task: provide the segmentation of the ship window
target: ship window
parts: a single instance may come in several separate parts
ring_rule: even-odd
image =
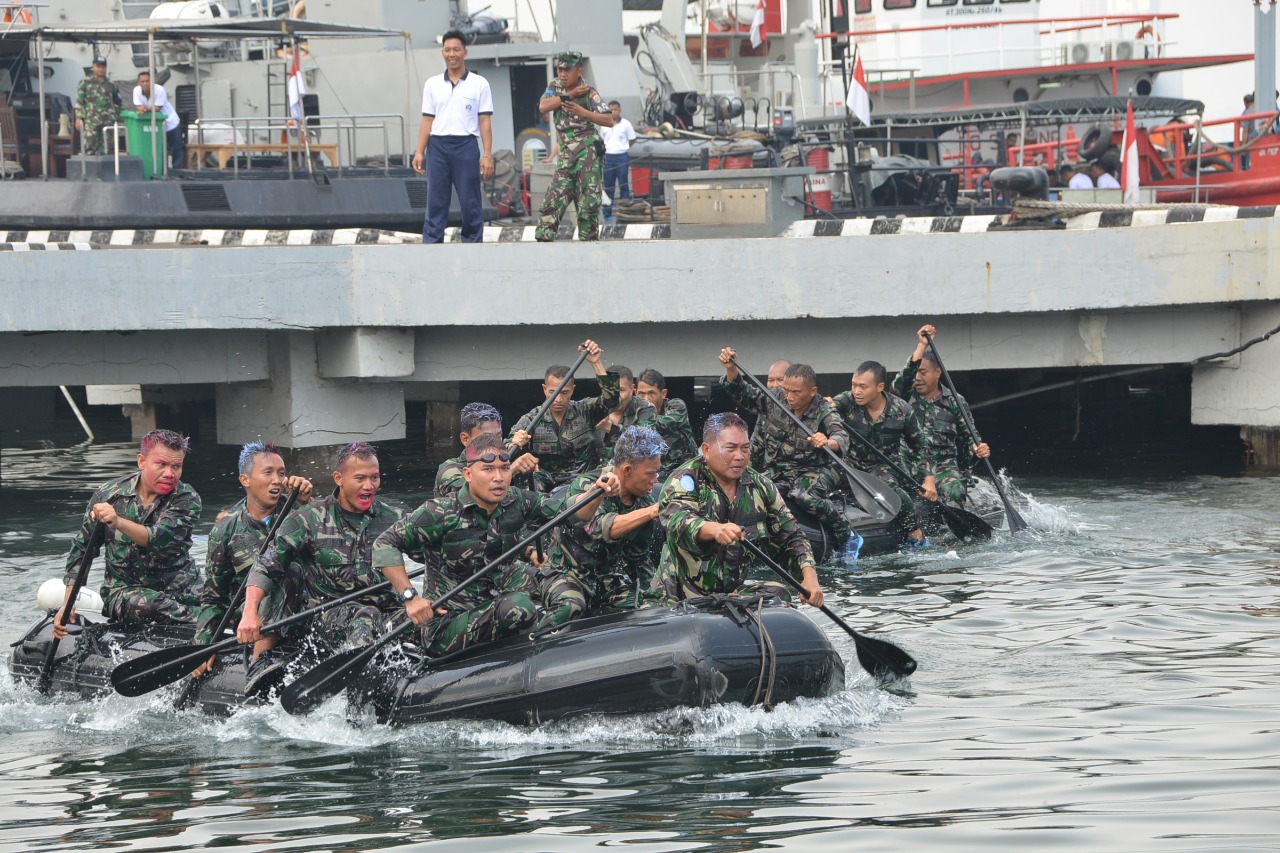
[[[855,0],[854,10],[855,14],[868,14],[872,12],[872,0]]]
[[[884,7],[886,10],[907,9],[914,8],[916,4],[916,0],[884,0]]]
[[[965,6],[980,5],[989,5],[993,4],[996,0],[965,0]]]
[[[957,5],[960,0],[927,0],[927,5],[930,7],[948,7]]]

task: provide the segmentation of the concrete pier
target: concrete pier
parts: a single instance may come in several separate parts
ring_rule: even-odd
[[[218,441],[233,444],[262,436],[292,449],[404,437],[406,397],[426,401],[434,441],[452,442],[459,380],[540,379],[545,364],[571,360],[576,343],[591,335],[606,347],[606,360],[655,367],[674,377],[717,374],[716,352],[729,343],[760,370],[779,354],[811,363],[819,372],[840,373],[867,357],[899,365],[921,320],[934,320],[951,370],[1129,366],[1183,363],[1236,346],[1280,323],[1280,222],[1272,212],[1215,210],[1205,220],[1174,224],[1135,214],[1120,227],[1109,227],[1094,213],[1059,231],[954,230],[951,234],[910,219],[850,230],[857,236],[491,244],[126,248],[87,252],[27,253],[4,256],[0,273],[26,295],[0,305],[0,356],[5,386],[130,385],[149,393],[193,384],[214,387]],[[1280,428],[1280,344],[1268,341],[1228,360],[1196,368],[1193,386],[1193,423]]]

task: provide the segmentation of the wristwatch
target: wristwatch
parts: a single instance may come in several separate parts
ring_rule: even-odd
[[[418,592],[414,587],[410,586],[402,592],[400,594],[401,601],[406,604],[418,596]]]

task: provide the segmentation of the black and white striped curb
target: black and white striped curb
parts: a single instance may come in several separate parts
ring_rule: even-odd
[[[0,245],[71,249],[160,245],[249,246],[294,246],[391,245],[421,243],[419,234],[372,229],[306,229],[284,230],[251,229],[157,230],[140,229],[80,231],[0,231]],[[901,235],[986,233],[1009,225],[1006,215],[973,215],[967,216],[837,219],[809,219],[794,223],[784,231],[780,238],[852,237]],[[1174,208],[1163,210],[1094,211],[1065,218],[1065,230],[1089,230],[1277,218],[1277,206]],[[671,238],[670,223],[616,223],[600,226],[601,241],[663,240]],[[535,225],[484,226],[482,237],[484,243],[535,242]],[[575,239],[575,225],[565,222],[556,236],[559,241]],[[446,228],[444,242],[461,242],[460,228]]]
[[[87,251],[96,248],[92,244],[85,242],[65,242],[0,242],[0,252],[66,251]]]

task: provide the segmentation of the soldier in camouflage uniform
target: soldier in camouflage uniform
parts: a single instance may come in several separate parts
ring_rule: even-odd
[[[220,518],[209,535],[204,587],[200,597],[195,644],[209,644],[215,640],[214,633],[255,561],[275,516],[288,500],[282,492],[286,489],[298,492],[294,512],[311,501],[312,484],[303,477],[287,475],[284,461],[273,443],[256,441],[243,446],[238,461],[239,480],[246,496]],[[212,658],[192,673],[198,678],[213,662]],[[237,603],[233,618],[238,623],[242,601]],[[283,585],[272,594],[287,595]],[[284,602],[276,602],[275,609],[283,609]],[[265,648],[256,648],[259,655]]]
[[[465,405],[460,412],[460,440],[464,450],[459,456],[446,460],[439,466],[434,486],[435,497],[446,497],[465,487],[464,469],[466,464],[465,449],[470,441],[482,434],[490,433],[501,436],[502,430],[501,416],[497,409],[488,404],[477,402]],[[528,474],[536,467],[537,459],[528,453],[513,461],[513,474]]]
[[[936,361],[931,358],[925,334],[936,337],[936,329],[931,325],[924,325],[918,333],[918,345],[904,368],[894,380],[893,391],[905,398],[920,415],[923,430],[933,457],[934,483],[925,482],[925,497],[932,501],[940,497],[955,506],[962,506],[967,496],[967,487],[970,473],[978,458],[990,457],[990,447],[985,443],[975,443],[959,407],[968,408],[963,398],[940,386],[941,370]]]
[[[851,390],[838,395],[831,401],[843,422],[887,456],[916,481],[923,481],[927,489],[932,482],[932,453],[923,433],[919,414],[902,398],[885,391],[887,376],[885,367],[877,361],[867,361],[859,365],[852,375]],[[921,544],[926,540],[917,520],[915,505],[907,491],[908,487],[881,458],[851,435],[848,457],[853,464],[885,481],[901,497],[902,507],[895,521],[899,533]]]
[[[751,446],[753,467],[761,471],[767,465],[763,425],[763,419],[756,417],[754,429],[751,434]],[[785,359],[779,359],[770,365],[766,381],[766,387],[770,389],[776,388],[781,389],[786,370],[790,368],[792,363]]]
[[[676,398],[669,398],[664,375],[654,369],[646,369],[639,376],[636,393],[647,400],[654,406],[656,413],[655,427],[668,448],[663,457],[662,466],[659,477],[664,480],[673,470],[696,456],[698,451],[689,420],[687,407],[683,400]]]
[[[652,425],[656,419],[656,413],[651,403],[646,399],[635,394],[635,376],[631,369],[624,365],[615,365],[608,368],[608,374],[618,376],[619,398],[618,406],[596,425],[596,439],[598,451],[603,461],[607,463],[613,459],[613,446],[624,430],[633,425]]]
[[[180,479],[189,445],[187,438],[168,430],[156,429],[143,436],[137,456],[138,472],[107,482],[94,493],[66,560],[64,609],[95,521],[105,526],[105,576],[101,592],[106,616],[125,625],[192,622],[198,599],[199,573],[189,554],[193,525],[203,509],[199,495]],[[67,636],[55,620],[55,637]]]
[[[541,596],[547,613],[546,622],[559,625],[583,614],[606,609],[634,609],[639,607],[653,576],[651,544],[659,508],[652,493],[667,446],[654,428],[643,426],[629,426],[616,442],[612,467],[605,468],[605,476],[612,475],[618,482],[618,494],[598,498],[587,505],[591,513],[590,521],[572,518],[560,530],[545,567],[539,571]],[[588,473],[574,480],[567,494],[576,496],[594,487],[596,476]]]
[[[594,370],[601,389],[601,396],[579,400],[572,400],[575,384],[572,378],[553,402],[549,411],[534,428],[532,420],[542,406],[536,407],[520,419],[511,430],[510,441],[512,446],[532,453],[537,468],[538,489],[545,491],[568,481],[577,475],[600,467],[601,461],[594,434],[596,424],[617,406],[619,398],[619,377],[607,373],[601,361],[602,349],[593,341],[586,341],[587,360]],[[544,397],[550,397],[570,368],[563,365],[553,365],[547,368],[542,386]]]
[[[584,57],[578,52],[563,52],[555,58],[557,75],[540,100],[539,111],[544,115],[552,112],[559,151],[556,170],[542,206],[535,238],[543,243],[553,241],[568,204],[575,203],[577,208],[579,240],[598,240],[603,171],[604,145],[596,126],[612,127],[616,119],[595,89],[582,82]]]
[[[76,127],[81,133],[83,154],[95,155],[112,152],[103,150],[103,129],[120,121],[120,97],[115,85],[107,79],[106,59],[101,56],[94,56],[91,75],[80,81],[76,96]]]
[[[809,365],[793,364],[785,371],[782,389],[769,389],[767,394],[744,382],[730,361],[737,353],[726,347],[719,357],[726,370],[722,385],[736,406],[754,409],[759,419],[755,430],[762,435],[764,459],[759,470],[776,484],[799,507],[812,515],[832,532],[838,549],[843,548],[851,531],[842,509],[829,496],[838,488],[839,476],[833,462],[823,451],[823,446],[841,455],[847,450],[849,439],[833,407],[817,393],[816,376]],[[807,435],[782,411],[784,407],[795,414],[814,435]]]
[[[430,656],[448,654],[477,643],[490,641],[531,628],[540,618],[532,575],[524,564],[499,565],[436,610],[433,603],[442,594],[478,571],[527,536],[527,527],[548,522],[562,507],[554,498],[510,486],[511,460],[500,437],[482,434],[467,446],[466,488],[448,497],[429,500],[379,536],[374,548],[374,562],[398,592],[408,617],[420,627],[416,637]],[[407,577],[402,554],[423,550],[427,569],[421,597]],[[536,560],[531,546],[524,556]]]
[[[335,491],[284,520],[272,545],[255,562],[249,576],[244,611],[236,633],[241,643],[258,642],[262,624],[371,586],[384,580],[372,567],[373,542],[403,515],[400,509],[375,498],[382,479],[375,448],[366,442],[353,442],[339,452],[334,473]],[[396,598],[387,590],[331,608],[309,620],[309,629],[324,647],[335,649],[368,645],[384,632],[389,616],[399,608]],[[263,599],[282,601],[285,596],[270,596],[280,586],[299,589],[301,600],[278,611],[262,605]]]
[[[667,603],[719,593],[768,592],[789,600],[788,588],[778,583],[743,585],[743,570],[751,555],[738,543],[745,538],[781,554],[784,567],[802,580],[804,602],[816,607],[823,605],[823,594],[817,579],[811,546],[799,529],[776,487],[766,478],[749,467],[750,449],[746,423],[735,413],[719,413],[706,420],[701,455],[677,469],[666,482],[659,499],[660,515],[667,536],[649,594],[655,603]]]

